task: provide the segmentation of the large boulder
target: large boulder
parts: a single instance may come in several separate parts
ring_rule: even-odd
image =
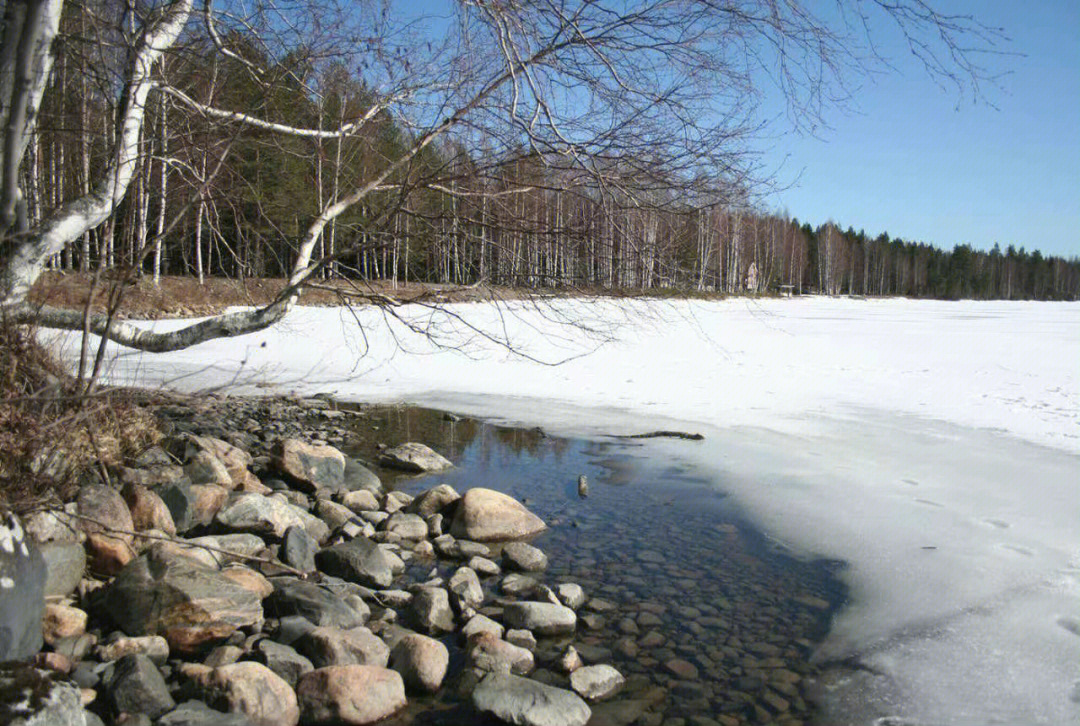
[[[256,644],[253,657],[259,662],[265,665],[293,688],[303,675],[315,669],[310,660],[300,654],[292,647],[267,639],[262,639]]]
[[[518,501],[508,495],[489,489],[476,487],[466,491],[459,502],[451,527],[451,534],[456,537],[478,541],[491,541],[526,538],[538,534],[546,529],[545,523]]]
[[[587,704],[573,692],[547,685],[525,678],[502,673],[490,673],[481,681],[472,694],[472,703],[477,710],[518,726],[585,726],[591,716],[591,711]]]
[[[393,579],[392,563],[384,551],[373,542],[363,538],[357,538],[322,550],[316,556],[316,563],[319,569],[327,574],[368,586],[384,589],[389,587]]]
[[[132,654],[125,656],[116,662],[108,687],[111,702],[115,711],[119,714],[145,714],[152,718],[159,716],[175,707],[175,703],[158,668],[146,655]]]
[[[425,445],[420,443],[410,442],[389,449],[383,453],[379,460],[379,464],[384,467],[412,473],[438,472],[453,467],[453,463]]]
[[[454,616],[450,605],[449,596],[446,590],[439,587],[420,587],[415,593],[409,604],[409,611],[413,621],[417,627],[428,633],[435,634],[450,632],[454,629]]]
[[[402,676],[396,671],[376,666],[360,665],[344,665],[317,669],[300,678],[296,691],[305,725],[314,726],[364,726],[385,719],[407,704]]]
[[[43,640],[41,625],[44,608],[44,597],[46,578],[46,568],[45,563],[35,544],[27,537],[17,516],[10,514],[0,517],[0,662],[8,660],[20,660],[31,656],[41,649]]]
[[[46,571],[45,580],[45,597],[65,597],[71,594],[78,585],[86,570],[87,564],[86,552],[83,546],[74,542],[49,542],[37,546],[44,561]]]
[[[196,436],[189,436],[187,440],[187,456],[189,460],[201,451],[209,453],[219,460],[224,467],[231,480],[231,488],[236,488],[242,485],[247,479],[247,471],[253,460],[249,453],[223,440],[210,437]]]
[[[253,493],[241,495],[217,513],[217,523],[230,530],[246,532],[280,539],[290,527],[297,526],[304,528],[306,521],[297,508],[278,496],[265,496]]]
[[[424,635],[412,633],[400,637],[394,645],[390,655],[390,667],[400,673],[408,690],[433,692],[438,690],[445,678],[449,662],[449,653],[447,647],[439,641]]]
[[[508,627],[526,629],[540,635],[559,635],[573,633],[576,627],[577,617],[573,610],[565,606],[546,602],[525,601],[509,603],[505,606],[503,614],[504,621]]]
[[[76,501],[82,529],[88,534],[96,532],[104,532],[130,543],[134,526],[130,510],[120,493],[111,487],[100,484],[92,484],[81,487]]]
[[[176,534],[176,526],[170,511],[158,494],[139,484],[133,483],[124,484],[121,494],[130,511],[134,527],[138,531],[157,530],[172,536]]]
[[[317,626],[322,626],[346,629],[363,625],[365,620],[356,610],[348,605],[338,596],[314,583],[288,577],[276,577],[271,580],[274,589],[266,601],[266,610],[269,615],[279,618],[294,616],[300,616]]]
[[[383,490],[383,485],[377,474],[362,463],[352,458],[346,458],[345,465],[343,487],[348,491],[356,491],[363,490],[380,494]]]
[[[277,441],[272,452],[274,466],[302,490],[309,492],[315,492],[321,489],[336,491],[344,488],[345,457],[338,449],[328,445],[306,443],[297,439],[288,438]]]
[[[145,635],[158,634],[165,637],[173,651],[188,653],[226,638],[239,628],[262,622],[263,614],[260,599],[254,592],[239,585],[215,570],[167,548],[155,545],[124,568],[109,587],[106,596],[107,609],[120,629],[130,635]]]
[[[212,709],[203,702],[194,700],[182,703],[177,708],[160,718],[157,722],[157,726],[252,726],[252,722],[245,716],[239,713],[225,713]]]

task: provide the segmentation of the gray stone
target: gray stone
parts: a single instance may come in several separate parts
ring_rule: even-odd
[[[315,515],[324,522],[331,531],[337,530],[356,518],[355,513],[345,505],[323,499],[318,501],[315,506]]]
[[[268,639],[263,639],[256,644],[253,656],[256,661],[263,664],[280,677],[294,689],[300,677],[314,669],[313,663],[290,646]]]
[[[379,464],[385,467],[413,473],[435,472],[440,471],[453,467],[452,462],[423,444],[410,442],[392,448],[384,452],[379,460]]]
[[[454,488],[447,484],[441,484],[420,494],[405,507],[407,512],[420,515],[425,520],[437,514],[445,514],[460,499],[460,495]]]
[[[548,563],[548,558],[540,549],[523,542],[510,542],[503,547],[503,565],[509,569],[527,572],[536,572],[546,570]]]
[[[304,491],[313,492],[320,489],[339,490],[343,488],[346,463],[344,455],[332,446],[309,444],[297,439],[281,439],[275,445],[272,452],[274,466]]]
[[[427,523],[418,515],[400,511],[392,514],[386,519],[382,526],[383,530],[396,534],[405,539],[418,540],[425,539],[428,533]]]
[[[467,653],[472,666],[482,671],[489,672],[512,673],[523,675],[532,671],[535,665],[532,652],[526,649],[503,640],[490,633],[480,633],[469,638]]]
[[[458,612],[471,608],[477,608],[483,603],[484,593],[476,572],[467,567],[461,567],[456,570],[449,580],[448,589],[454,597]]]
[[[570,676],[571,687],[574,691],[587,700],[596,701],[608,698],[615,694],[625,683],[625,679],[620,672],[610,665],[594,665],[579,668],[573,671]]]
[[[491,633],[497,638],[503,638],[504,626],[488,617],[482,614],[476,614],[471,618],[462,629],[462,635],[467,639],[475,635],[482,633]]]
[[[536,589],[539,583],[536,578],[521,574],[512,573],[505,576],[500,583],[500,591],[505,595],[513,597],[522,597],[531,595]]]
[[[309,659],[316,668],[337,665],[372,665],[385,667],[389,659],[389,647],[366,627],[361,626],[346,630],[318,626],[300,637],[295,644],[297,651]]]
[[[450,532],[456,537],[484,542],[488,541],[526,538],[540,533],[546,529],[545,523],[518,501],[508,495],[489,489],[476,487],[466,491],[458,504]]]
[[[505,623],[510,627],[528,629],[540,635],[560,635],[574,632],[577,618],[574,611],[564,606],[541,602],[518,602],[505,605],[503,615]]]
[[[481,576],[496,576],[502,573],[499,565],[493,561],[484,557],[478,556],[474,556],[469,559],[467,566],[475,571]]]
[[[445,645],[430,637],[415,633],[405,635],[397,639],[390,654],[390,667],[400,673],[408,690],[434,692],[440,687],[445,677],[449,663],[449,653]]]
[[[44,560],[46,571],[44,591],[45,597],[65,597],[73,592],[86,571],[86,558],[84,546],[74,542],[51,542],[37,546]]]
[[[363,625],[365,620],[360,613],[346,604],[341,597],[314,583],[290,577],[277,577],[270,579],[275,591],[267,598],[265,606],[267,613],[274,617],[283,618],[291,616],[301,616],[314,625],[347,629]]]
[[[0,519],[0,661],[29,658],[41,649],[43,641],[42,622],[47,571],[46,564],[35,543],[27,537],[19,518],[12,514],[5,514]]]
[[[175,703],[159,670],[148,657],[138,654],[123,656],[117,663],[108,685],[109,696],[114,709],[119,713],[145,714],[155,718],[174,708]]]
[[[176,531],[181,534],[189,530],[196,525],[196,512],[195,497],[189,482],[183,481],[179,481],[164,484],[154,491],[160,498],[168,509],[174,523]]]
[[[445,589],[434,587],[420,587],[415,593],[409,605],[409,611],[418,628],[428,633],[451,632],[454,628],[454,617],[450,606],[449,597]]]
[[[214,710],[201,701],[192,700],[180,704],[177,708],[157,720],[158,726],[252,726],[252,722],[244,714],[236,713],[225,713]]]
[[[306,522],[299,510],[285,501],[279,494],[267,497],[260,494],[251,493],[242,495],[224,507],[217,515],[217,523],[230,530],[248,532],[260,535],[282,538],[289,527],[296,526],[305,528]]]
[[[472,703],[477,710],[518,726],[585,726],[591,716],[591,711],[587,704],[573,692],[546,685],[529,679],[502,673],[491,673],[484,678],[472,693]]]
[[[282,545],[279,555],[281,561],[290,566],[303,572],[311,572],[315,570],[315,554],[318,549],[318,545],[303,527],[291,526],[285,532]]]
[[[127,543],[131,542],[132,535],[123,533],[132,532],[134,527],[130,511],[126,503],[118,491],[108,486],[95,484],[81,487],[76,501],[79,515],[85,519],[80,520],[82,529],[88,534],[95,532],[105,532]]]
[[[367,490],[373,493],[380,493],[383,489],[381,481],[377,475],[361,462],[352,458],[346,458],[345,463],[343,487],[349,491]]]
[[[366,489],[361,489],[348,492],[341,497],[341,503],[352,511],[357,513],[377,511],[379,508],[378,500],[373,492]]]
[[[341,543],[322,550],[316,556],[316,563],[319,569],[325,573],[372,587],[384,589],[389,587],[393,579],[392,562],[378,545],[366,539],[360,538]]]
[[[524,629],[511,629],[506,631],[505,637],[506,641],[531,651],[535,651],[537,644],[537,640],[531,631]]]
[[[558,598],[563,604],[572,609],[576,610],[584,604],[585,600],[585,594],[583,588],[579,585],[575,583],[561,583],[555,587]]]

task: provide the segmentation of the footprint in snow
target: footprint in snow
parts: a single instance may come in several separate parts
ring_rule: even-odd
[[[919,482],[913,479],[904,478],[906,479],[902,479],[902,482],[907,484],[911,486],[919,486]]]
[[[1018,554],[1028,557],[1034,556],[1034,552],[1026,547],[1008,544],[1002,544],[999,546],[1004,549],[1009,550]]]
[[[1080,620],[1070,617],[1059,617],[1057,621],[1058,625],[1074,635],[1080,637]]]
[[[942,508],[943,506],[942,504],[926,499],[917,498],[913,501],[929,506],[937,508]]]
[[[1006,529],[1011,526],[1009,523],[1002,520],[994,519],[987,519],[983,521],[987,524],[999,529]]]

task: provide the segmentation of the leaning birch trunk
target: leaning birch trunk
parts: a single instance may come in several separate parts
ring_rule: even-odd
[[[0,271],[0,311],[13,314],[20,320],[33,320],[47,326],[68,319],[68,311],[36,310],[27,304],[27,297],[48,259],[85,233],[110,217],[125,196],[138,163],[139,141],[144,121],[147,97],[153,85],[152,69],[161,54],[175,42],[186,22],[192,8],[192,0],[174,0],[143,33],[134,51],[127,81],[120,100],[118,118],[119,126],[113,151],[100,180],[91,193],[71,200],[60,206],[17,244]],[[45,22],[52,22],[54,36],[61,3],[57,0],[41,3]],[[4,164],[10,163],[9,149],[17,114],[9,114]],[[21,123],[25,134],[32,122],[24,110]],[[47,73],[49,63],[43,60],[34,66]],[[50,55],[50,48],[39,44],[37,52]],[[55,17],[49,17],[49,10],[55,5]],[[46,79],[41,78],[40,84],[43,89]]]

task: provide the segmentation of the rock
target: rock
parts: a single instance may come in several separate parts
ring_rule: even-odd
[[[538,534],[546,529],[544,522],[512,497],[490,489],[476,487],[466,491],[459,502],[451,527],[451,533],[456,537],[484,542],[488,541],[525,538]]]
[[[350,665],[346,666],[333,666],[312,671],[301,678],[296,690],[305,726],[336,726],[340,724],[347,726],[361,726],[374,723],[391,715],[406,705],[404,684],[400,674],[393,670],[374,666]]]
[[[157,494],[169,510],[177,533],[183,533],[196,526],[195,503],[190,483],[186,481],[178,481],[165,484],[156,489]]]
[[[287,529],[294,526],[305,528],[305,519],[301,517],[297,509],[286,502],[277,495],[269,497],[257,494],[244,494],[222,509],[217,515],[217,522],[227,529],[277,538],[283,537]]]
[[[342,527],[347,523],[355,519],[355,513],[346,506],[328,500],[322,499],[317,502],[315,506],[315,514],[320,519],[328,526],[329,530],[333,531]]]
[[[51,645],[61,638],[82,635],[86,630],[88,616],[86,612],[77,608],[57,603],[46,603],[42,623],[42,630],[44,641]]]
[[[570,691],[543,684],[533,680],[507,674],[490,673],[481,681],[472,694],[472,703],[477,710],[518,726],[585,726],[591,716],[591,710],[582,699]]]
[[[373,492],[365,489],[356,490],[348,492],[342,496],[341,503],[353,512],[357,513],[371,511],[377,511],[379,508],[378,500]]]
[[[452,462],[423,444],[410,442],[389,449],[383,453],[379,460],[379,465],[384,467],[412,473],[438,472],[453,467]]]
[[[180,704],[177,708],[160,718],[157,722],[157,726],[251,726],[252,722],[241,713],[229,714],[214,710],[201,701],[188,701]]]
[[[94,484],[81,487],[76,501],[78,514],[85,519],[80,519],[80,527],[88,534],[98,532],[107,532],[129,544],[132,540],[131,532],[134,528],[132,517],[129,508],[120,494],[113,488],[100,484]]]
[[[259,555],[265,548],[265,543],[260,537],[247,533],[211,535],[176,541],[171,545],[179,551],[209,567],[219,568],[228,563],[243,561],[247,558]]]
[[[262,575],[248,567],[241,565],[233,564],[221,570],[221,575],[234,583],[256,595],[261,600],[267,598],[273,591],[273,587],[267,579]]]
[[[389,659],[389,647],[366,627],[360,626],[346,630],[326,627],[317,627],[302,635],[295,643],[297,651],[309,659],[316,668],[337,665],[372,665],[385,667]]]
[[[0,515],[0,661],[25,659],[35,654],[42,646],[42,619],[44,611],[44,596],[46,577],[45,563],[35,544],[26,536],[19,518],[12,514]]]
[[[50,543],[74,543],[82,541],[84,535],[77,520],[70,513],[60,510],[45,510],[36,512],[27,516],[23,524],[26,534],[30,540],[39,544]],[[74,506],[68,505],[74,511]]]
[[[183,467],[172,463],[152,466],[141,466],[136,463],[136,467],[132,468],[120,466],[115,469],[115,477],[121,487],[131,484],[135,484],[152,489],[187,480]]]
[[[584,665],[580,655],[574,647],[571,645],[568,646],[559,660],[559,667],[564,673],[571,674],[582,667]]]
[[[213,648],[203,661],[203,664],[212,667],[219,667],[235,663],[246,653],[241,647],[230,645],[223,645]]]
[[[575,583],[560,583],[556,588],[557,597],[563,604],[572,609],[576,610],[584,604],[585,600],[585,594],[583,588],[579,585]]]
[[[681,659],[674,658],[664,662],[664,668],[672,674],[681,679],[694,681],[698,679],[699,675],[698,669],[693,664]]]
[[[87,551],[89,567],[95,572],[108,577],[114,576],[130,562],[134,559],[135,553],[131,546],[124,539],[105,534],[100,531],[88,534],[85,546]]]
[[[477,669],[487,672],[512,673],[523,675],[532,671],[534,667],[534,658],[531,651],[503,640],[491,633],[483,632],[470,637],[467,650],[470,663]]]
[[[221,486],[207,484],[203,485],[191,484],[188,490],[191,496],[193,524],[198,525],[207,525],[214,521],[215,516],[219,513],[228,500],[228,490]]]
[[[580,667],[571,673],[570,680],[572,689],[586,700],[593,701],[603,700],[612,696],[625,684],[625,679],[620,672],[610,665],[595,665]]]
[[[88,723],[85,718],[80,690],[76,685],[57,679],[47,671],[37,669],[24,663],[0,663],[0,716],[6,726],[84,726]]]
[[[275,617],[301,616],[314,625],[319,626],[347,629],[363,625],[365,620],[357,611],[344,603],[341,598],[314,583],[303,581],[290,577],[277,577],[270,580],[274,590],[266,601],[267,613]]]
[[[414,500],[407,505],[406,511],[420,516],[426,520],[435,515],[448,513],[452,505],[460,499],[460,495],[452,486],[445,484],[441,484],[419,494]]]
[[[531,545],[521,542],[510,542],[503,547],[503,565],[509,569],[527,572],[536,572],[546,570],[548,563],[548,558],[541,550]]]
[[[252,661],[245,661],[215,668],[200,684],[211,694],[211,703],[228,712],[243,714],[255,726],[296,726],[299,720],[299,708],[295,693],[288,683],[263,664]]]
[[[341,543],[320,551],[316,556],[316,565],[323,572],[368,586],[385,589],[390,586],[393,579],[390,560],[379,546],[366,539],[360,538]]]
[[[159,495],[139,484],[127,483],[122,490],[121,494],[130,511],[134,527],[136,531],[159,530],[171,536],[176,535],[176,527],[169,509]]]
[[[249,453],[240,448],[220,439],[198,436],[191,436],[187,442],[188,456],[192,455],[195,451],[200,449],[213,455],[223,464],[232,482],[231,488],[237,488],[247,479],[248,469],[253,463],[253,459]]]
[[[531,631],[523,629],[511,629],[506,632],[505,638],[508,642],[531,651],[535,651],[537,644],[537,640]]]
[[[125,656],[116,662],[112,677],[108,684],[108,691],[111,702],[117,713],[144,714],[155,718],[174,708],[175,703],[157,666],[146,656],[139,654],[132,654]]]
[[[541,635],[557,635],[573,633],[576,627],[577,618],[574,611],[564,606],[540,602],[515,602],[505,606],[503,615],[505,623],[510,627],[527,629]]]
[[[416,557],[426,559],[433,559],[435,556],[435,551],[430,541],[422,540],[413,548],[413,553]]]
[[[484,557],[474,556],[469,559],[467,566],[475,571],[481,576],[496,576],[502,573],[499,565],[493,561]]]
[[[153,547],[122,570],[106,591],[106,606],[118,626],[131,635],[163,635],[175,651],[190,652],[228,637],[238,628],[260,623],[263,617],[260,599],[248,589],[241,587],[215,570],[201,565],[187,558],[157,547]]]
[[[408,690],[433,692],[439,689],[445,677],[449,662],[449,653],[445,645],[435,639],[419,634],[408,634],[398,639],[390,653],[390,667],[400,673]]]
[[[428,531],[426,522],[418,515],[399,511],[389,516],[383,525],[384,531],[391,532],[405,539],[414,540],[421,540],[426,538]]]
[[[314,666],[310,660],[297,652],[294,648],[269,639],[262,639],[256,645],[254,651],[254,658],[265,665],[294,689],[300,677],[314,670]]]
[[[521,597],[530,596],[538,587],[539,581],[533,577],[520,574],[512,573],[505,576],[500,583],[500,591],[505,595],[513,597]]]
[[[184,466],[184,473],[192,484],[199,485],[208,485],[220,487],[229,490],[236,488],[234,482],[225,465],[214,455],[208,451],[196,451],[191,454]]]
[[[75,590],[86,571],[86,554],[83,546],[75,542],[51,542],[36,546],[44,561],[45,571],[44,597],[66,597]]]
[[[134,637],[122,636],[96,648],[95,654],[100,661],[107,662],[118,660],[129,655],[142,655],[148,658],[157,665],[163,665],[169,657],[169,647],[167,641],[160,635]]]
[[[418,628],[428,633],[451,632],[454,628],[454,617],[450,606],[449,597],[446,590],[436,587],[422,587],[417,589],[409,606],[409,611]]]
[[[365,465],[353,458],[346,458],[344,474],[344,488],[349,491],[356,491],[365,490],[374,493],[382,492],[383,487],[379,477]]]
[[[482,614],[476,614],[471,618],[462,629],[462,634],[464,638],[468,639],[475,635],[482,633],[491,633],[497,638],[503,638],[504,626],[488,617]]]
[[[340,451],[330,445],[309,444],[299,440],[287,438],[279,440],[272,450],[273,464],[278,471],[285,475],[303,491],[315,492],[322,488],[332,491],[340,490],[344,487],[345,457]]]
[[[318,549],[318,545],[303,527],[292,526],[285,531],[282,545],[279,555],[282,562],[302,572],[312,572],[316,569],[315,560],[315,554]]]
[[[455,605],[460,613],[469,608],[477,608],[483,603],[484,593],[476,572],[467,567],[461,567],[456,570],[449,580],[448,589],[455,599]]]

